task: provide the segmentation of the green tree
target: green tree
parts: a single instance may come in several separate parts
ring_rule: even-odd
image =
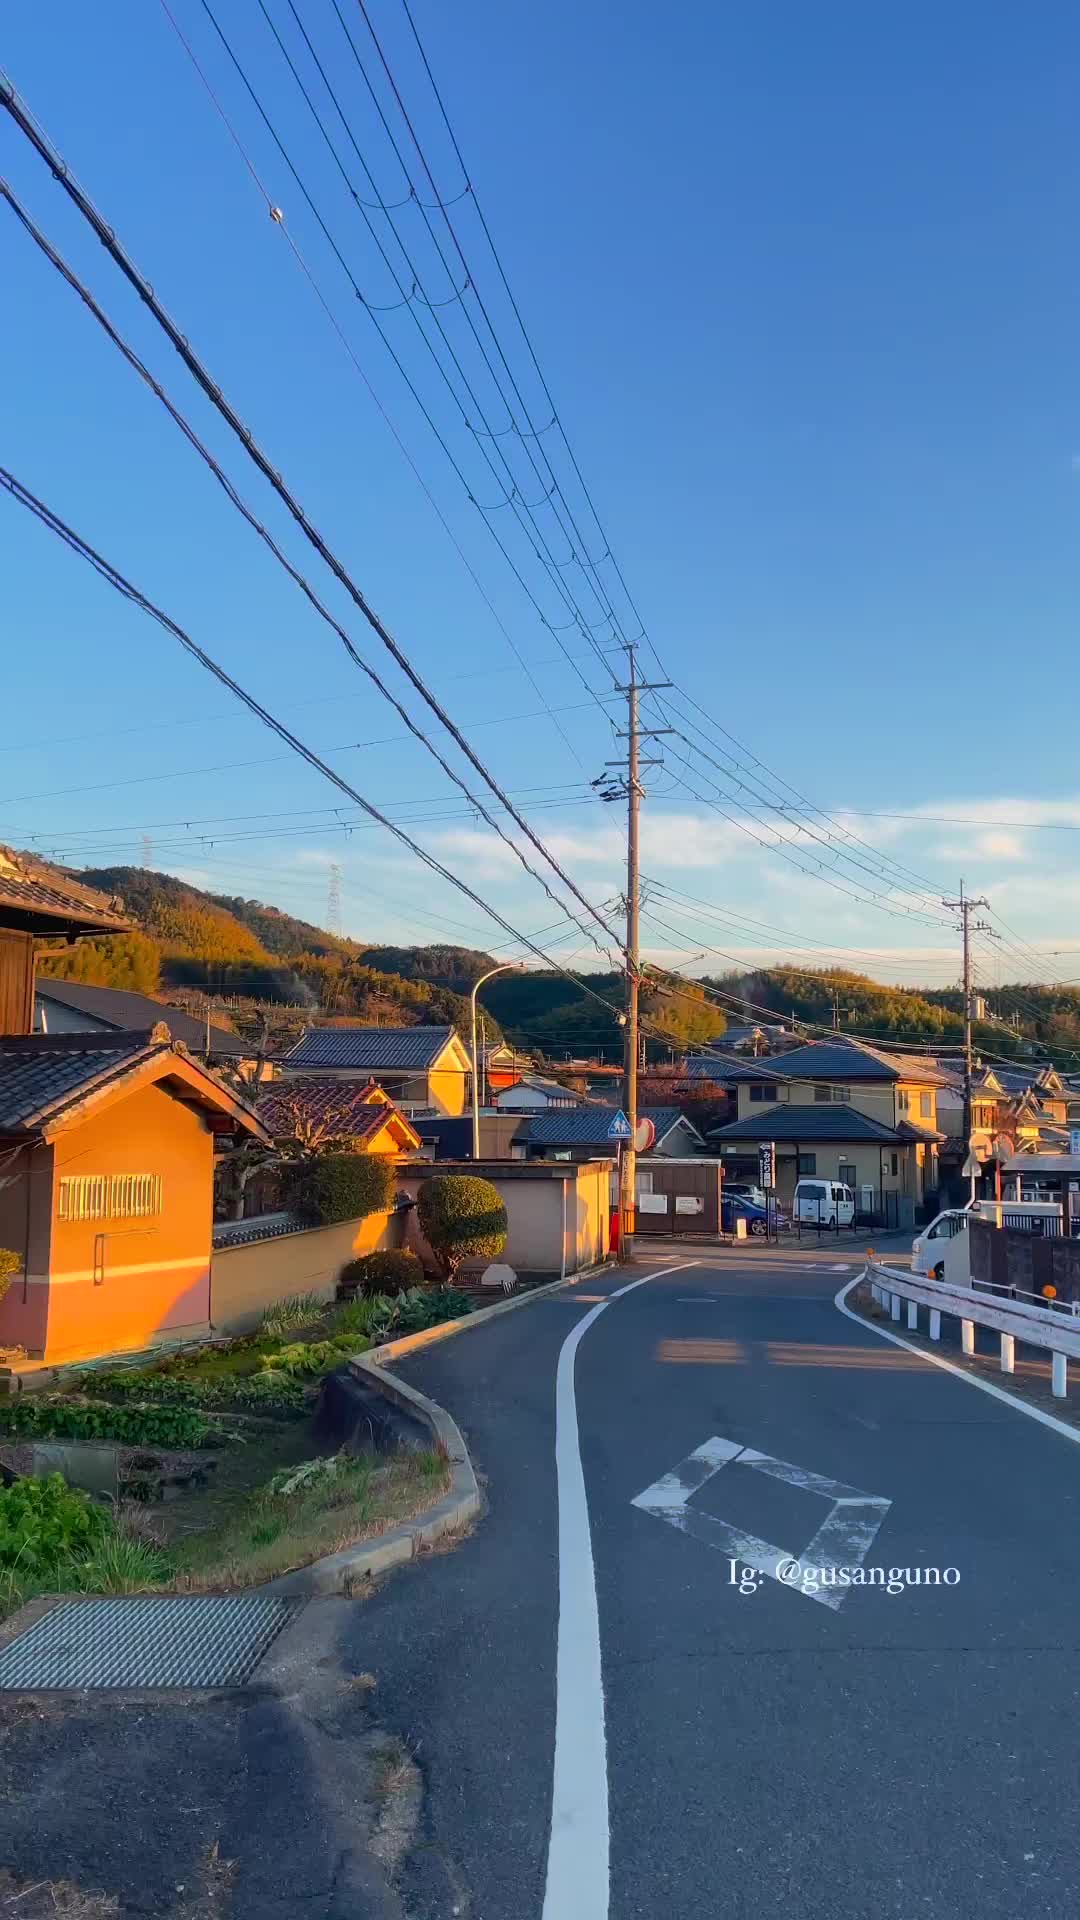
[[[416,1201],[420,1226],[442,1268],[445,1279],[451,1283],[466,1259],[495,1260],[505,1249],[508,1225],[506,1209],[493,1183],[476,1175],[435,1175],[421,1183]]]

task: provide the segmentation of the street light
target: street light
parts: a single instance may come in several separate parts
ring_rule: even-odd
[[[472,1156],[475,1162],[479,1159],[479,1070],[477,1040],[477,991],[481,985],[502,972],[517,970],[516,963],[506,963],[490,970],[479,977],[472,987],[470,996],[471,1022],[472,1094]]]

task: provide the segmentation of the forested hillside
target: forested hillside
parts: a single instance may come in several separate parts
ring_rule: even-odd
[[[469,988],[497,962],[488,952],[443,943],[408,947],[346,939],[253,898],[211,894],[168,875],[133,867],[86,869],[79,878],[123,902],[138,930],[121,939],[81,942],[40,956],[42,972],[91,984],[124,987],[164,997],[182,990],[227,1001],[276,1004],[334,1019],[390,1024],[455,1024],[467,1032]],[[658,977],[643,987],[641,1011],[649,1060],[722,1040],[726,1016],[739,1021],[769,1016],[911,1045],[957,1046],[963,1033],[959,991],[888,986],[844,969],[782,968],[728,974],[702,982]],[[623,981],[617,972],[578,976],[525,969],[496,976],[481,991],[487,1034],[557,1060],[575,1056],[621,1057]],[[1080,1064],[1080,989],[1024,983],[986,990],[987,1018],[976,1023],[976,1042],[992,1057],[1027,1051],[1033,1041],[1067,1065]]]

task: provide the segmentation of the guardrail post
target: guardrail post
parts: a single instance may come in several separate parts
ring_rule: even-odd
[[[1000,1368],[1003,1373],[1013,1374],[1015,1370],[1015,1336],[1003,1332],[1000,1336]]]
[[[940,1310],[935,1308],[931,1308],[929,1318],[929,1336],[931,1340],[936,1341],[940,1340]]]
[[[1064,1353],[1054,1352],[1052,1356],[1052,1391],[1055,1397],[1065,1398],[1067,1394],[1067,1357]]]
[[[973,1356],[975,1352],[975,1326],[973,1321],[967,1320],[961,1320],[962,1340],[962,1353],[967,1356]]]
[[[907,1324],[908,1330],[918,1331],[918,1306],[917,1302],[909,1299],[907,1311]]]
[[[897,1293],[891,1294],[891,1318],[895,1321],[899,1321],[901,1317],[901,1296]]]

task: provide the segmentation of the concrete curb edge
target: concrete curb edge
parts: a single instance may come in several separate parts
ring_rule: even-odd
[[[443,1408],[416,1389],[383,1372],[365,1356],[358,1356],[347,1363],[352,1373],[429,1429],[435,1447],[446,1454],[452,1472],[449,1491],[419,1518],[404,1522],[374,1539],[346,1548],[276,1578],[261,1590],[284,1595],[352,1595],[362,1583],[416,1557],[427,1546],[463,1528],[478,1515],[482,1504],[478,1484],[465,1441],[455,1421]]]
[[[436,1447],[445,1453],[451,1467],[450,1490],[420,1518],[405,1523],[372,1540],[324,1557],[268,1582],[261,1590],[284,1595],[352,1595],[362,1583],[411,1560],[425,1548],[467,1526],[481,1512],[482,1500],[467,1445],[453,1417],[435,1401],[384,1369],[385,1362],[567,1288],[606,1269],[609,1262],[494,1304],[487,1308],[353,1357],[347,1364],[351,1373],[429,1429]]]

